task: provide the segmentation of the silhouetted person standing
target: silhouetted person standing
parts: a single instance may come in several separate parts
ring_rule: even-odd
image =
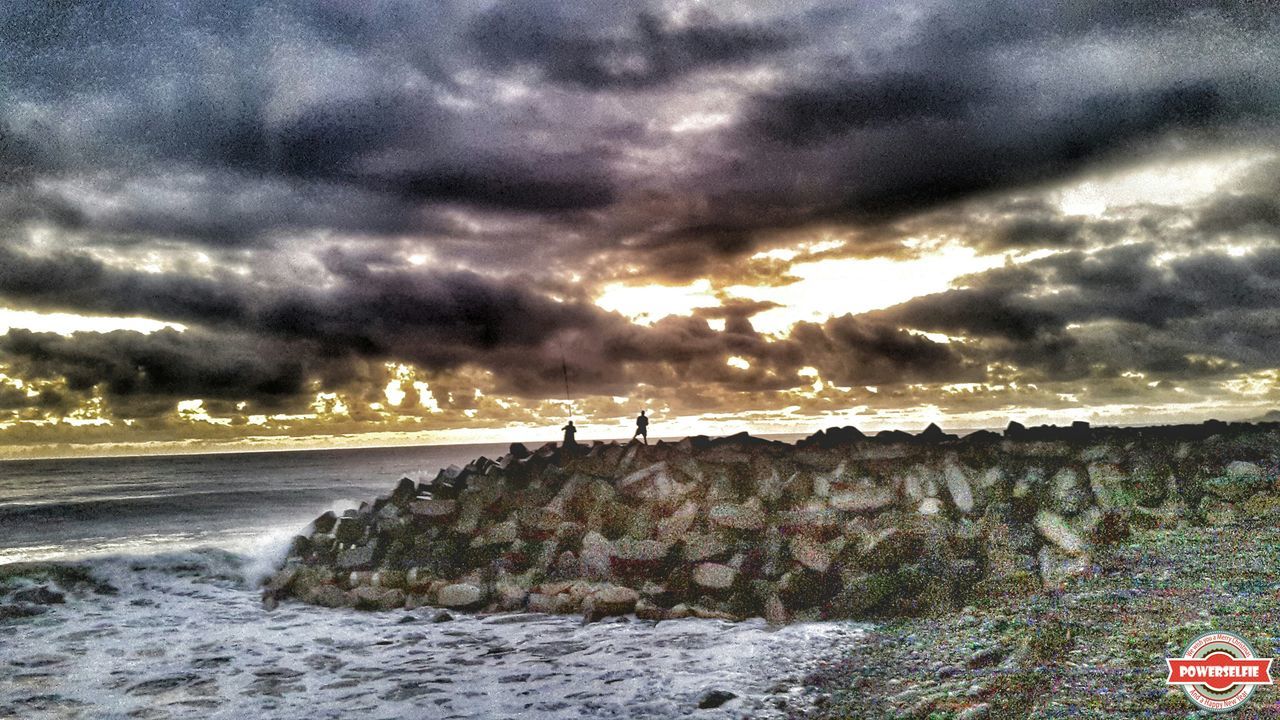
[[[562,428],[564,432],[564,447],[569,448],[576,447],[576,428],[572,420],[570,420],[567,425]]]
[[[643,409],[636,420],[636,429],[633,435],[633,439],[636,437],[642,437],[644,443],[647,445],[647,429],[649,421]]]

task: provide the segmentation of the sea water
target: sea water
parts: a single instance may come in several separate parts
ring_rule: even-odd
[[[435,622],[432,609],[375,613],[317,608],[289,602],[270,612],[261,606],[258,583],[281,559],[290,537],[325,509],[341,510],[390,491],[400,476],[429,479],[439,467],[503,453],[504,446],[434,447],[14,462],[0,463],[0,564],[39,561],[85,568],[101,586],[80,585],[38,616],[0,619],[0,718],[384,718],[769,717],[804,701],[803,677],[866,632],[858,623],[807,623],[772,629],[759,620],[734,623],[693,619],[655,623],[627,617],[584,626],[578,617],[531,614],[455,615],[450,622]],[[2,594],[46,583],[39,568],[12,573]],[[697,710],[698,699],[714,688],[738,696],[717,709]]]

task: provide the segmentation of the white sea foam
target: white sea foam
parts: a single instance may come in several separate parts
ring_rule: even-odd
[[[5,624],[0,649],[0,718],[276,718],[289,719],[429,717],[437,718],[683,717],[694,713],[698,697],[709,688],[724,689],[740,696],[718,709],[696,711],[699,718],[776,716],[771,687],[796,685],[816,662],[839,655],[841,646],[858,640],[866,626],[854,623],[811,623],[772,629],[759,620],[740,623],[694,620],[653,623],[633,620],[582,625],[578,618],[537,615],[459,616],[451,623],[429,623],[430,612],[363,613],[286,604],[270,614],[262,609],[252,580],[288,540],[282,535],[260,539],[252,557],[212,549],[133,558],[93,559],[93,573],[119,588],[119,594],[77,593],[45,615]]]

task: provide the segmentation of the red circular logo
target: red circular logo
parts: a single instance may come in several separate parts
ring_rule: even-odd
[[[1250,645],[1240,636],[1224,631],[1213,631],[1200,636],[1190,643],[1180,658],[1168,658],[1169,673],[1168,684],[1181,686],[1191,702],[1201,708],[1219,712],[1231,710],[1246,702],[1257,685],[1271,684],[1270,668],[1273,660],[1269,658],[1258,658]]]

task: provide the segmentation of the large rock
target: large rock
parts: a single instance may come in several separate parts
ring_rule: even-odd
[[[630,588],[612,585],[597,590],[588,595],[581,604],[585,622],[594,622],[605,617],[624,615],[633,612],[640,597],[639,593]]]
[[[439,590],[436,603],[446,608],[467,609],[476,608],[484,604],[484,591],[477,585],[466,583],[457,583],[448,585]]]
[[[830,508],[844,512],[874,514],[890,507],[896,502],[897,495],[893,487],[868,487],[832,493],[829,499]]]
[[[610,559],[610,566],[612,573],[618,576],[634,576],[645,575],[652,576],[662,568],[671,548],[670,544],[652,540],[637,540],[629,538],[623,538],[613,543]]]
[[[826,573],[832,562],[832,554],[826,546],[803,536],[799,536],[791,539],[789,544],[791,555],[795,562],[817,573]]]
[[[711,523],[721,528],[744,531],[758,531],[764,529],[766,522],[766,516],[758,501],[754,501],[738,505],[732,504],[722,504],[712,507],[709,513],[709,519]]]
[[[687,562],[699,562],[716,558],[723,555],[727,555],[729,548],[722,540],[714,535],[693,533],[685,537],[683,543],[683,559]]]
[[[1071,467],[1065,467],[1056,472],[1050,481],[1054,509],[1061,514],[1068,516],[1073,516],[1081,512],[1090,505],[1089,488],[1086,480],[1082,473]]]
[[[372,545],[367,545],[348,549],[338,553],[335,564],[340,569],[346,571],[370,569],[373,565],[375,549]]]
[[[884,570],[893,569],[905,563],[914,562],[923,554],[925,542],[924,534],[916,530],[891,527],[869,536],[866,540],[858,561],[861,566],[869,570]]]
[[[661,504],[671,504],[688,494],[692,488],[676,480],[666,462],[660,462],[630,474],[617,482],[616,488],[622,496],[638,501]]]
[[[355,517],[344,517],[339,518],[334,529],[334,535],[337,542],[348,545],[360,542],[364,537],[368,524],[362,519]]]
[[[584,575],[590,580],[608,580],[611,575],[611,559],[614,553],[613,543],[596,531],[590,531],[583,538],[579,558]]]
[[[698,586],[707,590],[722,591],[732,587],[737,577],[737,570],[727,565],[716,563],[701,563],[695,566],[693,573],[693,582]]]
[[[973,512],[975,505],[972,484],[969,480],[967,470],[955,462],[949,462],[944,469],[944,480],[953,504],[961,512],[967,514]]]
[[[315,534],[328,534],[333,530],[337,522],[337,515],[332,511],[327,511],[315,519],[312,523],[312,529]]]
[[[351,591],[356,609],[375,611],[387,611],[404,607],[406,597],[404,592],[398,589],[369,586],[360,586]]]
[[[656,538],[663,542],[674,542],[680,540],[690,531],[699,515],[698,505],[692,501],[686,501],[670,515],[659,520],[656,527]]]
[[[1034,523],[1041,536],[1055,547],[1065,553],[1071,555],[1081,555],[1085,553],[1087,545],[1084,539],[1073,529],[1068,521],[1060,515],[1043,509],[1035,515]]]
[[[444,524],[453,520],[458,515],[458,504],[456,500],[450,499],[430,499],[415,501],[409,505],[412,516],[427,522]]]
[[[1228,464],[1221,474],[1204,480],[1204,489],[1215,496],[1229,502],[1237,502],[1245,499],[1257,492],[1266,488],[1268,484],[1267,478],[1262,468],[1250,462],[1235,461]]]

